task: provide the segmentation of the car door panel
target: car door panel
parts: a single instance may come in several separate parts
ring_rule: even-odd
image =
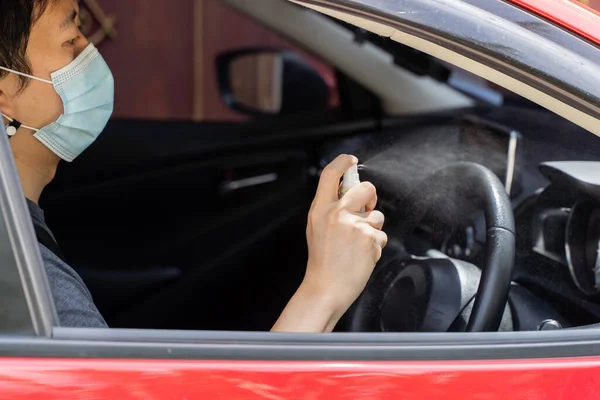
[[[279,120],[271,122],[261,120],[240,124],[158,122],[152,129],[150,122],[112,121],[99,140],[72,164],[61,165],[55,181],[46,191],[41,201],[49,226],[70,263],[81,275],[93,294],[95,302],[111,326],[132,327],[188,327],[198,329],[227,329],[242,328],[228,312],[243,318],[249,313],[240,313],[239,304],[261,292],[278,276],[283,284],[277,299],[262,306],[274,310],[263,322],[247,320],[250,326],[268,327],[293,293],[293,287],[298,284],[306,257],[304,224],[316,182],[309,166],[314,165],[315,149],[330,135],[343,135],[374,126],[375,121],[340,122],[340,115],[334,113],[305,120],[285,129]],[[217,306],[213,316],[194,321],[185,315],[186,306],[204,307],[214,299],[228,298]],[[152,318],[147,317],[148,310],[152,310]],[[222,315],[217,310],[229,310]],[[273,271],[267,277],[264,271]]]
[[[284,399],[303,399],[307,397],[332,400],[352,398],[385,399],[409,398],[428,399],[510,399],[533,398],[588,399],[597,398],[598,373],[600,368],[597,358],[583,361],[573,359],[557,361],[530,362],[518,364],[507,362],[433,362],[355,363],[285,362],[248,362],[153,360],[95,360],[93,364],[86,360],[50,359],[5,359],[0,370],[0,383],[7,398],[20,398],[25,384],[32,399],[47,400],[90,398],[130,400],[149,397],[159,400],[181,398]],[[36,364],[36,375],[29,371],[31,363]],[[78,383],[77,396],[73,391],[73,381]],[[572,368],[577,368],[578,374],[572,374]]]

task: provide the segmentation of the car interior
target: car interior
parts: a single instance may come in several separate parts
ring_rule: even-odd
[[[304,277],[307,255],[305,234],[306,218],[322,168],[340,153],[355,154],[361,162],[360,177],[377,186],[380,210],[386,215],[385,231],[391,239],[363,294],[335,328],[340,332],[453,332],[485,329],[480,316],[488,306],[498,317],[500,331],[529,331],[578,327],[600,322],[600,182],[598,178],[600,142],[595,135],[536,104],[422,52],[329,17],[327,22],[346,32],[354,43],[365,43],[394,61],[389,66],[403,74],[431,82],[429,96],[440,99],[457,98],[456,107],[437,107],[404,115],[391,113],[384,107],[385,99],[341,69],[336,68],[334,89],[312,65],[293,51],[269,48],[244,48],[222,54],[214,62],[223,103],[249,119],[238,122],[149,121],[113,119],[98,140],[76,162],[61,164],[55,180],[45,191],[40,204],[67,260],[84,280],[108,325],[117,328],[242,331],[268,331]],[[254,69],[258,64],[270,70],[269,80],[258,85]],[[494,294],[509,289],[508,304],[494,304]],[[497,275],[509,270],[504,290]],[[483,306],[473,307],[478,295]],[[332,90],[339,101],[332,103]]]

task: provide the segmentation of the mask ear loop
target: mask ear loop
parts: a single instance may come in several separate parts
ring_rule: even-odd
[[[12,137],[17,131],[20,127],[36,132],[40,131],[38,129],[21,124],[20,122],[5,115],[6,114],[0,114],[10,122],[6,127],[7,134]]]
[[[42,82],[49,84],[53,84],[53,81],[26,74],[7,68],[0,66],[0,70],[2,70],[21,76],[25,77]]]
[[[10,122],[6,127],[7,134],[10,136],[14,135],[20,127],[36,132],[40,131],[38,129],[21,124],[20,122],[9,117],[4,114],[0,114]],[[49,84],[53,84],[52,81],[40,78],[0,66],[0,70],[3,70],[14,74],[32,79]]]
[[[7,131],[8,136],[14,136],[21,125],[21,123],[15,120],[14,120],[10,122],[6,128],[6,133]]]

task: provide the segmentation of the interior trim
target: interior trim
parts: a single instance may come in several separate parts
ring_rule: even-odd
[[[290,0],[307,7],[313,9],[380,35],[388,36],[393,40],[443,60],[499,85],[552,111],[570,121],[595,134],[600,137],[600,125],[597,118],[559,100],[552,96],[541,91],[522,81],[518,80],[484,64],[445,47],[401,30],[395,28],[391,25],[394,21],[388,23],[371,21],[371,19],[337,9],[331,9],[321,0],[318,6],[313,0]],[[582,102],[581,98],[576,101]]]
[[[600,356],[600,340],[597,329],[581,329],[532,332],[472,333],[352,333],[306,334],[254,332],[178,331],[107,329],[54,328],[53,339],[42,338],[0,337],[0,357],[122,358],[136,359],[227,360],[343,360],[347,361],[406,360],[496,360]]]

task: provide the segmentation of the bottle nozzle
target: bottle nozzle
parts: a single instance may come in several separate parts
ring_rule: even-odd
[[[359,184],[360,182],[358,171],[358,167],[356,164],[351,167],[344,173],[343,180],[343,189],[346,191]]]
[[[340,198],[344,196],[347,192],[355,186],[360,184],[359,174],[358,173],[358,165],[355,164],[347,170],[344,174],[342,184],[340,190]],[[364,206],[360,211],[362,213],[366,212]]]
[[[340,198],[352,188],[360,183],[358,171],[358,167],[356,164],[351,167],[344,173],[343,178],[342,184],[340,190]]]

